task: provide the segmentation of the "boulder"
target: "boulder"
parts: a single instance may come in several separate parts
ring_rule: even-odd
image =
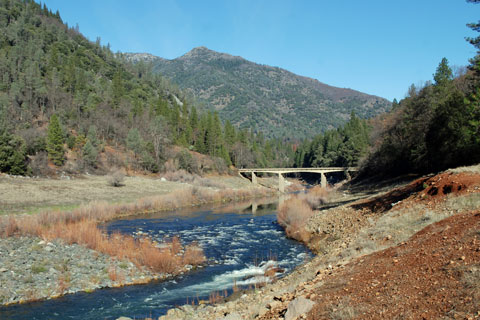
[[[307,313],[313,308],[314,304],[314,302],[301,296],[300,296],[289,303],[288,306],[287,311],[285,315],[285,320],[293,320],[302,315]]]

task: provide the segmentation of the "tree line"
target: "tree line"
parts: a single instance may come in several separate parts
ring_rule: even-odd
[[[152,67],[144,63],[133,64],[123,59],[121,54],[113,54],[109,45],[103,45],[100,38],[90,42],[79,31],[78,26],[70,27],[63,22],[58,11],[54,13],[45,6],[30,0],[0,0],[0,45],[0,124],[0,171],[15,174],[28,174],[51,163],[58,166],[64,166],[68,155],[74,155],[78,164],[77,171],[99,166],[100,155],[108,145],[119,150],[126,150],[134,156],[131,164],[139,169],[155,172],[164,169],[164,163],[173,156],[171,150],[174,145],[184,147],[178,162],[189,168],[188,151],[195,151],[212,157],[223,167],[233,164],[237,167],[283,165],[291,159],[291,147],[278,140],[267,140],[260,134],[247,130],[237,130],[228,121],[222,124],[216,112],[198,112],[194,102],[174,85],[159,75],[151,72]],[[107,159],[110,165],[127,165],[118,159]]]
[[[427,82],[421,89],[413,85],[408,89],[408,95],[399,102],[394,99],[391,111],[368,121],[357,119],[352,115],[350,122],[341,128],[329,131],[301,144],[295,153],[295,166],[343,166],[360,165],[359,178],[375,176],[379,178],[412,173],[422,174],[441,171],[453,167],[480,163],[480,37],[466,38],[477,50],[476,56],[471,59],[468,67],[454,74],[446,58],[442,59],[434,73],[432,82]],[[469,27],[478,32],[480,31],[480,23],[470,23]],[[469,0],[468,2],[479,3],[479,0]]]

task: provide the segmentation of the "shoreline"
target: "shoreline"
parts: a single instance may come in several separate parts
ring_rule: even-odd
[[[178,273],[174,274],[156,272],[144,267],[135,266],[131,261],[124,261],[87,248],[82,245],[65,243],[62,239],[46,241],[31,235],[18,235],[0,239],[0,260],[4,259],[10,263],[9,265],[26,266],[23,271],[13,268],[7,269],[5,262],[0,270],[0,277],[12,274],[18,276],[17,283],[27,284],[21,289],[9,287],[11,292],[0,292],[1,306],[5,307],[20,303],[26,303],[57,298],[67,294],[72,294],[80,292],[90,292],[98,289],[148,283],[157,280],[167,280],[196,268],[188,264],[182,266]],[[193,208],[205,205],[224,204],[275,195],[277,191],[265,187],[230,189],[229,193],[221,190],[210,190],[206,193],[201,193],[191,201],[192,197],[185,197],[185,192],[192,194],[201,192],[198,187],[189,185],[182,189],[155,197],[138,199],[136,203],[124,204],[102,204],[101,209],[111,212],[106,219],[96,219],[97,225],[111,220],[156,212],[164,212],[178,210],[184,208]],[[28,258],[17,253],[22,251],[37,253],[41,256],[49,256],[51,261],[57,261],[53,258],[56,250],[61,252],[66,247],[78,252],[79,259],[97,261],[99,256],[104,258],[99,265],[103,272],[95,271],[89,273],[93,280],[88,280],[84,277],[72,284],[71,280],[75,277],[70,274],[66,276],[54,267],[48,264],[35,267],[28,263]],[[42,275],[49,279],[48,291],[35,295],[31,289],[37,282],[42,283],[41,277]],[[85,217],[98,203],[79,206],[70,212]],[[26,247],[18,248],[9,248],[12,252],[5,248],[13,237],[20,239],[18,243],[27,243]],[[39,217],[43,213],[32,214],[18,214],[13,216],[31,218]],[[151,205],[149,201],[160,200],[165,201],[165,206]],[[23,257],[26,261],[15,261],[12,257]],[[102,282],[98,283],[97,275],[102,274]],[[53,214],[59,215],[66,214],[62,211],[57,211]],[[179,193],[183,195],[180,202],[176,198]],[[6,219],[11,216],[0,216],[0,219]],[[128,270],[121,269],[128,263]],[[209,195],[206,199],[199,196]],[[134,275],[130,277],[127,273]],[[78,281],[83,283],[77,285]],[[201,263],[198,267],[202,267]]]
[[[291,314],[298,305],[310,306],[294,316],[304,319],[318,319],[318,314],[321,318],[358,317],[368,310],[369,318],[379,318],[378,310],[387,305],[391,315],[399,311],[393,303],[386,305],[388,298],[379,292],[374,284],[388,277],[390,290],[405,290],[416,298],[399,300],[411,309],[426,290],[432,296],[439,288],[427,286],[434,282],[423,278],[445,279],[439,274],[422,273],[422,269],[409,268],[410,278],[403,278],[402,266],[399,262],[404,256],[414,260],[403,262],[416,264],[417,255],[425,251],[440,250],[447,252],[449,256],[436,255],[423,261],[423,270],[434,262],[442,271],[447,264],[450,269],[463,268],[473,281],[470,285],[477,283],[470,274],[477,275],[475,267],[480,260],[478,254],[480,248],[475,246],[475,223],[480,223],[480,171],[460,169],[414,179],[385,188],[380,186],[368,191],[369,197],[360,197],[353,202],[317,212],[307,222],[306,229],[311,235],[307,244],[312,251],[317,253],[312,260],[301,265],[285,277],[260,289],[252,290],[237,298],[226,298],[221,303],[209,305],[183,306],[168,310],[159,320],[196,319],[254,319],[269,320],[283,318],[287,312]],[[458,233],[459,239],[473,245],[463,251],[464,257],[459,254],[456,239],[450,234],[446,243],[443,232]],[[471,295],[469,284],[463,287],[455,287],[467,297]],[[429,241],[431,232],[444,242]],[[479,309],[471,308],[463,316],[475,314]],[[436,299],[437,306],[429,310],[434,314],[442,302]],[[454,287],[458,282],[452,279],[448,286]],[[370,306],[372,295],[378,299]],[[401,291],[397,297],[405,297],[405,291]],[[363,303],[350,303],[362,299]],[[419,237],[425,242],[416,242]],[[422,288],[426,288],[410,291],[415,287]],[[370,283],[363,283],[369,277]],[[363,295],[364,290],[370,292]],[[456,300],[460,305],[462,300]]]

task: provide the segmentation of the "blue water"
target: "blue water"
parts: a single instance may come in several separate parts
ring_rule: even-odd
[[[210,260],[206,266],[179,277],[163,282],[158,281],[147,284],[100,290],[90,293],[79,293],[52,300],[0,308],[0,319],[115,319],[120,316],[127,316],[133,318],[157,317],[163,315],[170,308],[184,304],[188,301],[203,299],[207,300],[211,292],[226,290],[230,293],[235,282],[237,286],[247,287],[266,280],[262,275],[267,267],[274,265],[289,271],[309,257],[310,253],[302,244],[285,238],[283,230],[276,222],[276,205],[264,205],[259,207],[254,215],[250,209],[229,208],[191,212],[181,212],[132,218],[112,222],[104,227],[109,231],[120,231],[124,233],[133,234],[142,231],[159,240],[178,234],[184,244],[197,240]]]

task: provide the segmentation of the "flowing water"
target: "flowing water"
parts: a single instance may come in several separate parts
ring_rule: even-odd
[[[79,293],[65,296],[57,299],[0,308],[0,319],[115,319],[120,316],[127,316],[133,318],[157,317],[164,314],[170,308],[184,304],[190,301],[207,300],[212,292],[226,291],[231,293],[234,285],[245,288],[269,279],[262,276],[269,266],[276,266],[288,272],[310,256],[308,250],[299,243],[285,238],[283,230],[276,222],[276,204],[264,200],[263,204],[251,203],[219,208],[154,214],[114,221],[104,227],[109,231],[118,231],[129,234],[146,233],[158,240],[178,234],[184,244],[197,240],[210,260],[206,266],[170,280],[152,282],[148,284],[98,290],[92,293]]]

